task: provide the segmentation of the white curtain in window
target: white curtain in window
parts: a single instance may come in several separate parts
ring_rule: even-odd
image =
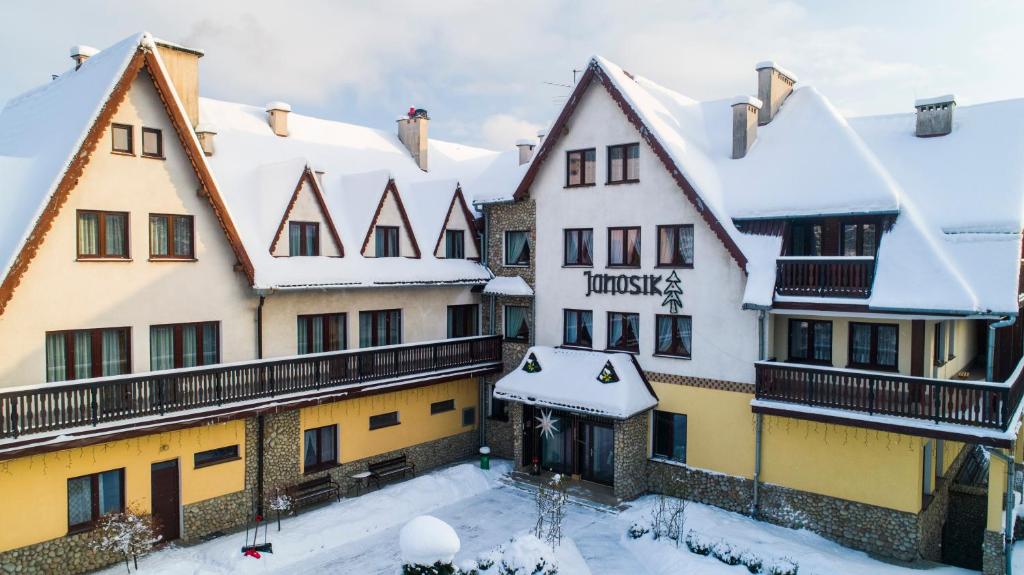
[[[304,466],[309,467],[316,465],[318,463],[319,457],[317,450],[317,430],[307,430],[304,434],[304,446],[305,450],[304,459]]]
[[[61,333],[47,334],[45,339],[46,347],[46,381],[48,382],[67,380],[66,367],[65,338],[65,334]]]
[[[609,149],[610,158],[609,159],[609,168],[610,172],[608,178],[611,181],[616,182],[624,179],[623,173],[624,171],[623,165],[624,161],[623,147],[615,147]]]
[[[886,366],[895,366],[896,362],[897,348],[897,326],[884,325],[877,328],[878,340],[878,348],[877,352],[878,364]]]
[[[297,256],[302,255],[301,250],[301,226],[290,224],[289,227],[289,256]]]
[[[309,318],[303,317],[299,317],[297,320],[297,350],[299,354],[305,354],[310,352],[308,338],[308,326]]]
[[[870,363],[871,337],[871,330],[870,326],[864,325],[854,325],[852,329],[853,340],[852,345],[853,363],[865,364]]]
[[[125,247],[126,217],[122,214],[108,214],[105,216],[106,252],[107,255],[123,255],[127,253]]]
[[[506,332],[504,337],[511,338],[524,339],[528,338],[529,331],[528,329],[526,308],[521,306],[505,306]]]
[[[681,260],[685,265],[693,265],[694,239],[693,235],[694,231],[693,227],[687,226],[679,229],[678,247]]]
[[[85,213],[79,214],[78,221],[78,248],[81,255],[98,255],[98,239],[99,235],[98,226],[98,215],[94,213]]]
[[[152,255],[168,255],[168,238],[167,219],[161,216],[151,216],[150,221],[150,251]]]
[[[672,340],[672,318],[668,317],[659,317],[657,320],[657,337],[658,335],[657,348],[657,352],[666,352],[670,351]]]
[[[74,379],[80,379],[92,377],[92,334],[87,331],[74,332],[74,350],[75,354],[74,361]]]
[[[591,342],[592,334],[592,312],[581,312],[582,322],[582,330],[580,334],[580,342],[589,344]]]
[[[610,319],[609,326],[609,347],[620,347],[625,343],[622,341],[623,329],[623,316],[620,314],[613,314]]]
[[[507,234],[506,240],[507,244],[507,263],[516,263],[521,260],[527,244],[527,233],[516,232]]]
[[[639,145],[631,145],[626,148],[626,178],[629,180],[639,180]]]
[[[376,340],[377,345],[387,345],[390,343],[388,337],[387,312],[376,313],[378,317],[377,321]]]
[[[372,312],[361,312],[359,317],[360,329],[360,347],[363,348],[372,346],[373,337],[372,330]]]
[[[323,346],[323,320],[321,316],[310,318],[312,325],[312,338],[311,347],[313,353],[319,353],[324,351]]]
[[[807,342],[807,332],[808,326],[807,322],[801,321],[790,322],[790,339],[789,343],[790,347],[789,352],[790,357],[797,359],[804,359],[808,357]]]
[[[831,359],[831,349],[832,345],[831,330],[831,323],[815,323],[813,335],[813,352],[815,360],[827,361]]]
[[[68,521],[69,525],[77,525],[88,522],[92,519],[92,497],[91,488],[92,484],[90,476],[68,479]]]
[[[343,314],[337,314],[329,316],[328,321],[330,322],[333,336],[331,340],[332,344],[332,349],[325,351],[338,351],[346,348],[346,325],[345,323],[347,315]]]
[[[640,259],[640,237],[639,230],[629,230],[629,242],[627,258],[627,263],[631,265],[638,264]]]
[[[122,506],[121,493],[122,493],[121,482],[121,473],[118,469],[99,474],[99,513],[102,515],[121,510]]]
[[[574,344],[578,343],[578,312],[572,311],[565,312],[565,341],[569,344]]]
[[[192,227],[190,218],[181,216],[174,217],[174,255],[182,257],[192,256]]]
[[[628,334],[627,344],[631,347],[637,345],[638,341],[639,327],[639,316],[636,314],[630,314],[626,316],[629,328],[631,333]]]
[[[691,351],[692,331],[692,319],[687,317],[688,318],[681,318],[676,322],[679,328],[679,335],[683,348],[683,353],[686,355],[690,355]]]
[[[174,368],[174,331],[172,326],[152,326],[150,330],[150,352],[151,370],[161,370]],[[108,347],[107,336],[108,332],[104,331],[104,373],[106,376]]]
[[[579,232],[571,231],[566,234],[567,264],[576,264],[580,263],[579,240]]]
[[[673,263],[673,251],[675,250],[674,229],[669,227],[659,228],[659,254],[658,259],[659,263],[668,264]]]
[[[199,351],[197,348],[197,329],[200,329],[195,325],[186,325],[182,327],[182,367],[193,367],[198,365]]]
[[[593,232],[590,230],[586,230],[582,232],[583,238],[583,260],[588,263],[592,262],[593,246]]]
[[[596,151],[590,150],[585,153],[585,160],[584,164],[585,176],[584,183],[592,183],[596,181]]]
[[[318,231],[319,229],[317,225],[307,225],[305,228],[305,239],[306,243],[304,255],[318,255],[317,251],[318,239]]]
[[[125,356],[125,350],[122,344],[122,331],[118,329],[110,329],[102,331],[102,343],[103,347],[102,352],[102,376],[122,375],[125,371],[127,359]]]
[[[623,261],[624,230],[612,230],[610,234],[610,249],[611,253],[610,258],[610,263],[614,265],[621,265],[627,262]]]

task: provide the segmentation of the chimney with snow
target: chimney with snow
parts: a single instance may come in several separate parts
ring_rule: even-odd
[[[291,108],[289,104],[277,101],[279,102],[272,102],[267,104],[266,109],[268,116],[268,122],[276,136],[287,137],[289,133],[288,130],[288,118]]]
[[[71,58],[75,61],[75,70],[78,70],[87,59],[100,51],[90,46],[81,45],[71,46],[69,53]]]
[[[738,96],[731,102],[733,120],[732,127],[732,159],[744,158],[756,138],[758,122],[758,111],[762,109],[762,102],[757,98],[749,96]]]
[[[915,101],[916,115],[916,137],[930,137],[947,135],[951,132],[953,112],[956,104],[954,95],[950,94],[931,98],[919,99]]]
[[[214,137],[217,132],[210,124],[201,124],[194,129],[202,149],[206,156],[213,156],[215,151],[214,144]]]
[[[205,54],[200,50],[158,39],[154,39],[157,51],[162,59],[166,73],[186,112],[193,127],[199,126],[199,60]]]
[[[765,125],[772,121],[786,98],[793,91],[793,86],[797,81],[797,77],[771,60],[757,63],[756,68],[758,75],[758,98],[762,103],[759,113],[758,124]]]
[[[527,139],[521,139],[516,141],[516,147],[518,148],[519,156],[519,166],[527,163],[531,160],[534,151],[535,143],[534,141]]]
[[[428,171],[428,138],[429,116],[427,110],[411,107],[405,117],[401,117],[397,120],[398,126],[398,137],[409,151],[421,170]]]

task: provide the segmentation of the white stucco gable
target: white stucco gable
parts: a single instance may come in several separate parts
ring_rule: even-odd
[[[398,191],[392,182],[384,190],[375,216],[368,231],[361,253],[363,257],[376,257],[376,235],[379,227],[389,227],[398,229],[398,237],[399,257],[418,258],[420,254],[418,243],[405,213],[405,209]]]
[[[271,253],[277,257],[288,256],[291,252],[291,240],[290,233],[291,223],[316,223],[319,229],[319,255],[329,257],[342,257],[343,248],[336,234],[333,223],[323,201],[314,179],[307,167],[303,172],[290,203],[282,218],[278,231],[271,246]]]

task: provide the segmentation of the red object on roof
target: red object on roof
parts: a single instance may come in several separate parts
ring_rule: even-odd
[[[409,109],[407,114],[410,118],[414,116],[416,111],[415,107],[412,107],[412,105]]]

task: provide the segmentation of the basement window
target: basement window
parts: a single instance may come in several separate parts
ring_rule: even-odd
[[[369,417],[369,429],[374,430],[392,426],[396,426],[400,424],[399,415],[399,411],[394,411],[392,412],[375,415]]]
[[[196,469],[237,460],[240,460],[239,451],[238,444],[219,448],[200,452],[194,454],[194,466]]]
[[[431,415],[434,415],[447,412],[454,411],[455,409],[455,403],[454,399],[450,399],[446,400],[432,403],[430,407]]]

